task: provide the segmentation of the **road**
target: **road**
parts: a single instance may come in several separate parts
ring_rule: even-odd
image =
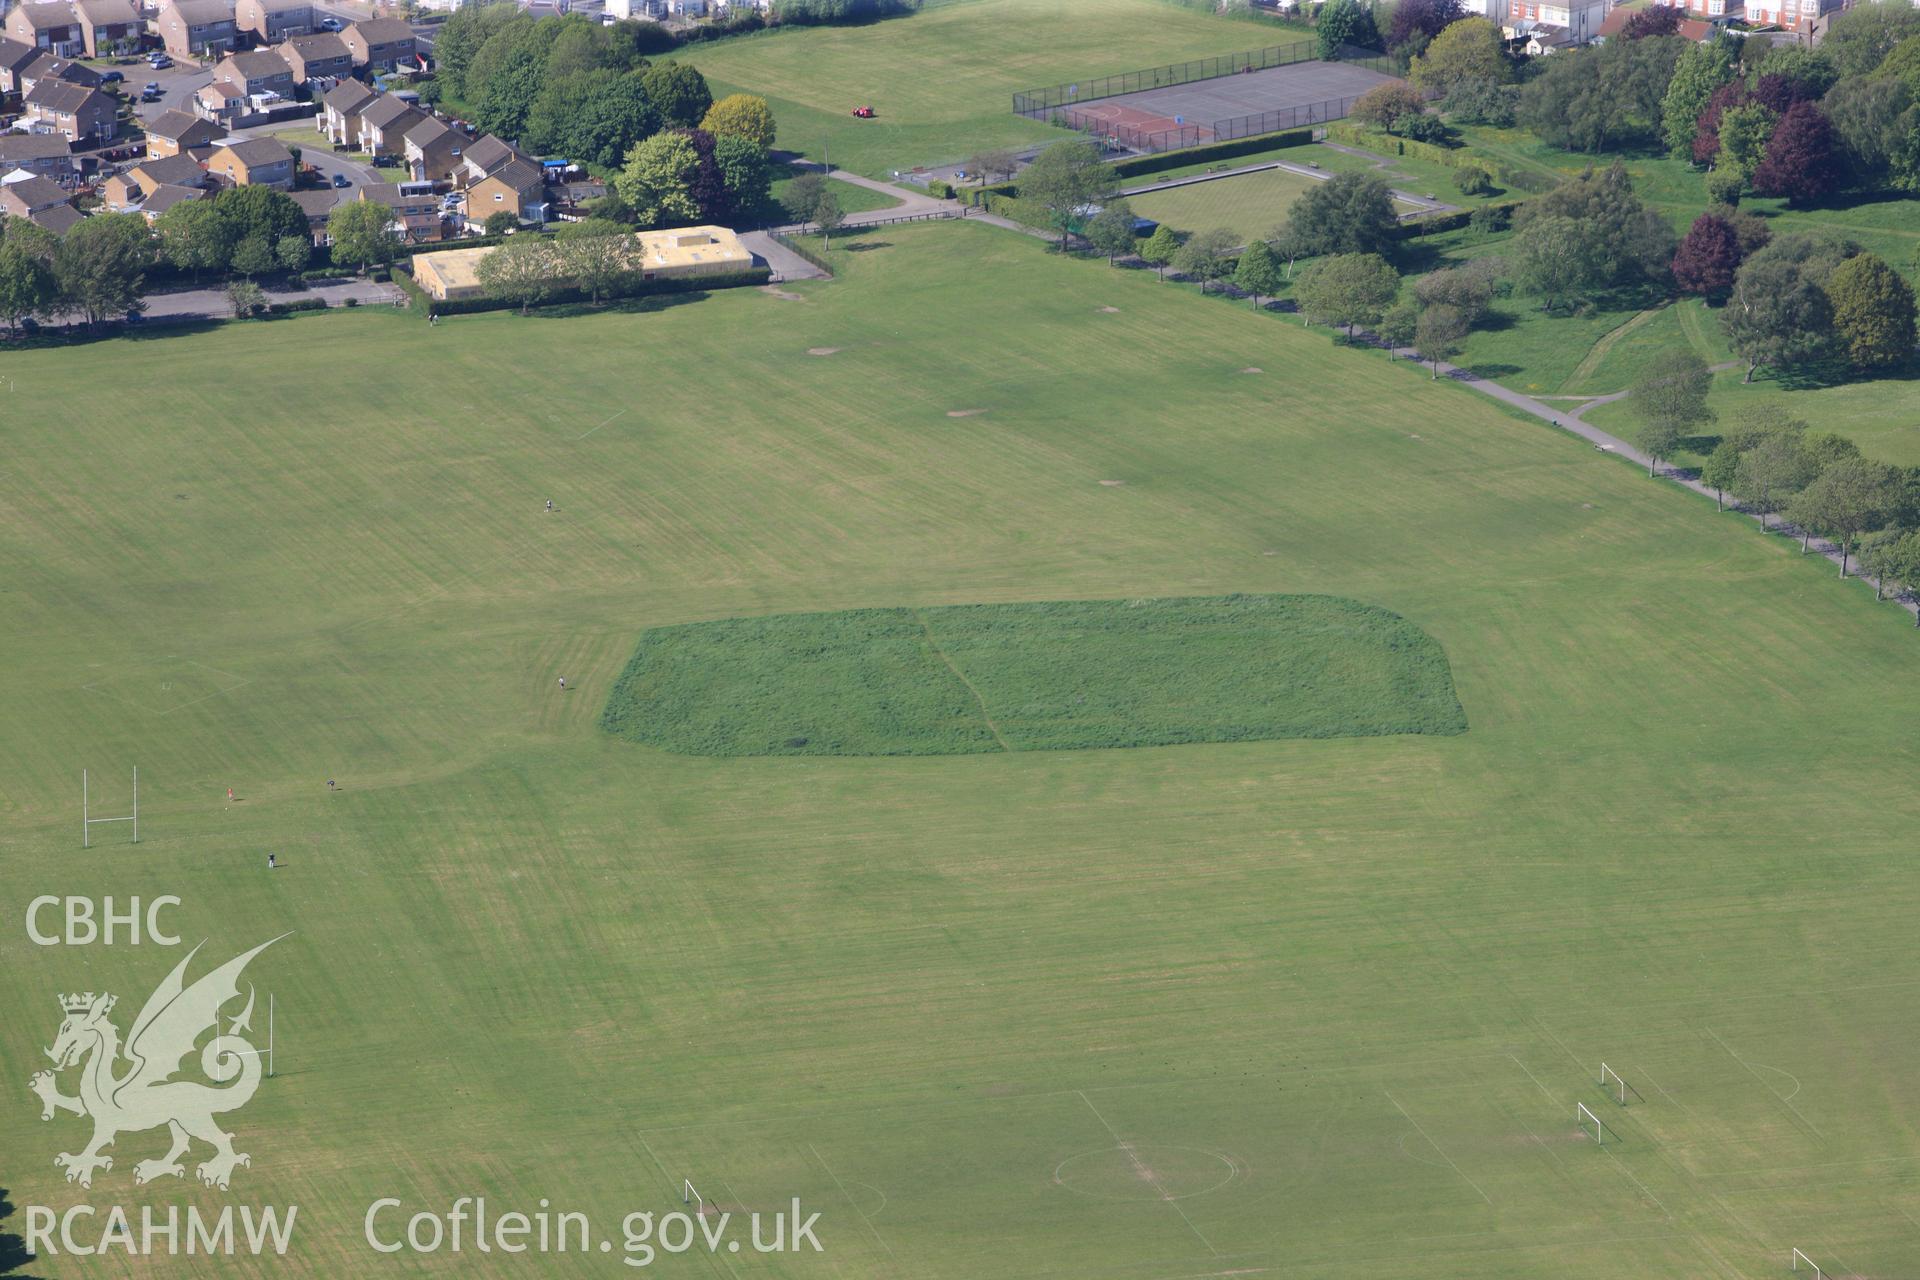
[[[148,323],[197,319],[227,319],[233,314],[223,286],[163,291],[144,295],[145,313]],[[349,280],[337,283],[320,283],[296,290],[265,288],[267,302],[276,303],[318,298],[332,307],[344,306],[350,297],[361,305],[390,304],[403,296],[395,286],[364,280]]]

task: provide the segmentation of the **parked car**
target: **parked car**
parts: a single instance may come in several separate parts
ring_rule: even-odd
[[[332,175],[330,180],[333,188],[345,188],[351,186],[351,181],[345,173],[337,172]]]
[[[119,83],[124,81],[125,77],[123,73],[117,70],[111,70],[101,73],[101,84]]]
[[[151,67],[157,70],[169,69],[174,65],[173,60],[167,55],[163,53],[157,53],[150,56],[148,60]]]
[[[320,29],[324,31],[337,32],[342,29],[342,24],[338,18],[327,16],[322,19],[319,24]]]

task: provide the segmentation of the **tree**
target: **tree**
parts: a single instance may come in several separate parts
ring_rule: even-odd
[[[1259,309],[1261,296],[1272,297],[1283,285],[1281,268],[1270,247],[1263,240],[1255,239],[1248,244],[1241,254],[1234,275],[1234,282],[1237,287],[1251,296],[1254,308]]]
[[[1401,0],[1392,11],[1386,44],[1392,50],[1400,50],[1411,44],[1426,46],[1449,26],[1468,15],[1460,0]]]
[[[265,295],[260,286],[248,279],[231,280],[226,289],[226,294],[234,319],[249,318],[266,305]]]
[[[1322,6],[1315,23],[1319,55],[1323,61],[1338,61],[1343,55],[1343,49],[1350,46],[1365,49],[1377,49],[1381,42],[1371,11],[1363,7],[1354,0],[1330,0]]]
[[[1875,255],[1863,253],[1845,261],[1834,270],[1825,288],[1832,307],[1836,332],[1852,365],[1863,368],[1897,366],[1912,358],[1916,341],[1916,306],[1914,290],[1890,265]]]
[[[52,265],[62,300],[85,316],[88,325],[135,309],[147,268],[153,259],[149,228],[141,216],[127,212],[90,215],[77,224],[59,241]]]
[[[0,314],[7,322],[10,334],[17,332],[22,320],[52,312],[58,297],[58,286],[53,267],[57,241],[51,233],[24,218],[0,218]]]
[[[502,237],[514,232],[520,225],[519,215],[509,210],[501,209],[489,213],[482,225],[482,234],[493,237]]]
[[[196,284],[202,271],[222,271],[229,265],[235,237],[232,222],[210,201],[203,199],[178,203],[166,209],[155,219],[154,228],[163,257],[177,269],[190,272]]]
[[[716,101],[701,119],[699,127],[717,136],[735,136],[755,142],[763,151],[774,146],[777,124],[765,98],[745,93],[733,93]]]
[[[1419,278],[1414,285],[1414,294],[1422,306],[1451,306],[1459,312],[1469,326],[1479,321],[1489,307],[1496,293],[1498,262],[1494,259],[1483,258],[1471,260],[1461,266],[1433,271]]]
[[[1735,79],[1721,86],[1710,95],[1705,106],[1697,118],[1690,153],[1694,164],[1703,166],[1712,164],[1718,156],[1720,145],[1720,132],[1722,117],[1726,111],[1750,103],[1753,99],[1751,91],[1743,80]]]
[[[642,74],[642,85],[659,115],[670,125],[691,128],[699,124],[713,104],[711,92],[704,77],[690,65],[669,60],[648,66]]]
[[[433,49],[437,78],[447,82],[457,96],[464,95],[464,77],[475,56],[488,38],[519,13],[518,6],[509,1],[469,6],[455,11],[437,31]]]
[[[1840,176],[1831,129],[1825,116],[1812,102],[1800,102],[1790,107],[1774,129],[1765,149],[1765,158],[1751,175],[1755,189],[1763,194],[1785,197],[1796,206],[1810,205],[1838,186]]]
[[[1288,212],[1289,240],[1299,256],[1390,253],[1397,242],[1398,221],[1389,187],[1381,177],[1368,173],[1342,173],[1324,182],[1314,184],[1296,198]]]
[[[1511,69],[1505,55],[1501,31],[1489,20],[1482,17],[1465,17],[1451,23],[1433,37],[1424,52],[1411,63],[1409,73],[1415,85],[1423,89],[1449,93],[1457,86],[1471,82],[1499,85],[1511,80]]]
[[[1515,218],[1522,231],[1537,217],[1563,217],[1572,219],[1581,227],[1592,271],[1590,287],[1625,288],[1647,283],[1665,286],[1675,250],[1675,236],[1666,218],[1640,201],[1624,166],[1617,162],[1602,171],[1588,170],[1524,205]]]
[[[1045,211],[1048,224],[1060,232],[1062,249],[1087,207],[1104,203],[1113,195],[1118,182],[1092,142],[1076,141],[1057,142],[1041,152],[1021,175],[1019,198]]]
[[[544,58],[551,41],[534,29],[537,24],[530,18],[510,26],[490,39],[475,59],[468,76],[473,122],[480,130],[508,138],[521,138],[526,132],[533,107],[548,83]]]
[[[1573,218],[1562,215],[1531,217],[1511,242],[1511,263],[1521,289],[1540,298],[1543,310],[1550,311],[1579,301],[1604,280],[1604,266],[1584,226]]]
[[[1886,465],[1852,457],[1825,467],[1789,503],[1789,517],[1796,524],[1839,542],[1842,552],[1839,576],[1846,577],[1851,548],[1860,535],[1881,525],[1891,493],[1891,470]]]
[[[700,219],[700,208],[692,189],[701,161],[693,140],[685,132],[671,131],[653,135],[632,147],[624,167],[613,177],[613,186],[644,227],[692,224]]]
[[[635,242],[628,228],[615,222],[591,218],[564,225],[555,234],[552,246],[558,271],[587,293],[595,305],[632,267],[630,255]]]
[[[1856,559],[1859,574],[1874,579],[1876,602],[1891,594],[1897,596],[1903,590],[1902,569],[1902,542],[1909,534],[1904,530],[1894,527],[1886,527],[1869,534],[1861,539]]]
[[[736,217],[756,216],[769,202],[773,173],[766,148],[748,137],[733,135],[711,135],[713,142],[713,163],[720,177],[726,208]],[[723,222],[728,220],[725,216],[711,216],[710,221]],[[702,214],[722,214],[723,210],[715,209]]]
[[[1519,91],[1515,87],[1486,79],[1463,79],[1456,81],[1446,92],[1440,108],[1447,118],[1460,123],[1510,127],[1516,122]]]
[[[1661,102],[1662,135],[1671,154],[1677,158],[1689,158],[1701,114],[1716,91],[1734,80],[1737,75],[1734,47],[1730,41],[1716,39],[1706,43],[1690,43],[1677,60],[1673,76]]]
[[[1649,476],[1654,476],[1658,462],[1670,455],[1693,428],[1713,420],[1714,416],[1706,401],[1713,377],[1705,361],[1689,347],[1666,350],[1650,361],[1631,389],[1629,404],[1641,423],[1635,440],[1649,457]]]
[[[1905,85],[1896,80],[1857,76],[1839,81],[1822,100],[1822,108],[1828,119],[1838,151],[1850,181],[1858,187],[1870,187],[1885,179],[1891,158],[1902,146],[1898,123],[1913,101]]]
[[[1017,159],[1012,151],[1004,148],[990,148],[976,153],[966,162],[966,170],[984,184],[993,174],[998,174],[1004,179],[1010,178],[1017,167]]]
[[[1833,312],[1825,291],[1789,262],[1765,260],[1757,255],[1738,271],[1732,295],[1721,313],[1723,328],[1735,353],[1749,362],[1743,382],[1750,383],[1757,368],[1763,363],[1778,368],[1820,359],[1830,352]]]
[[[275,266],[290,274],[297,274],[305,270],[310,262],[313,245],[309,234],[282,236],[274,245]]]
[[[640,73],[598,69],[547,81],[529,110],[524,141],[538,152],[558,154],[588,165],[610,168],[617,167],[635,144],[659,131],[663,121],[646,92]]]
[[[1134,247],[1134,215],[1130,205],[1124,198],[1110,200],[1086,227],[1087,238],[1094,248],[1107,256],[1110,266],[1116,257],[1132,252]]]
[[[283,236],[308,233],[307,216],[298,204],[285,194],[262,185],[241,185],[222,190],[213,200],[213,206],[228,221],[234,244],[250,236],[261,236],[271,244]]]
[[[824,188],[813,210],[812,221],[821,234],[824,246],[830,248],[830,235],[844,223],[845,215],[837,195],[831,187]]]
[[[1920,594],[1920,531],[1911,531],[1886,539],[1883,547],[1876,552],[1872,571],[1878,580],[1879,589],[1896,596],[1904,592],[1910,596]],[[1920,628],[1920,614],[1916,614],[1915,626]],[[1866,551],[1863,546],[1862,561],[1865,568]]]
[[[1397,351],[1414,343],[1418,332],[1418,325],[1421,309],[1413,300],[1401,300],[1385,312],[1376,327],[1376,334],[1387,347],[1390,361],[1394,359]]]
[[[1390,81],[1370,89],[1354,102],[1350,112],[1351,117],[1363,123],[1384,129],[1390,128],[1401,116],[1425,112],[1425,98],[1418,90],[1408,85]]]
[[[799,223],[811,222],[822,195],[828,191],[828,180],[820,173],[806,172],[793,179],[780,196],[780,203],[790,218]]]
[[[1803,447],[1798,432],[1780,431],[1769,434],[1741,455],[1736,469],[1735,489],[1755,512],[1763,529],[1767,528],[1769,517],[1783,508],[1790,499],[1813,478],[1814,468]]]
[[[523,315],[552,292],[558,284],[560,272],[559,260],[552,245],[543,237],[528,235],[514,237],[481,258],[475,269],[476,277],[486,294],[518,305]]]
[[[395,257],[397,224],[391,207],[381,202],[364,199],[342,203],[331,212],[327,226],[334,260],[337,264],[353,264],[363,272],[371,265],[389,262]]]
[[[1722,115],[1714,164],[1716,171],[1724,169],[1739,175],[1744,182],[1749,181],[1762,160],[1779,118],[1771,109],[1757,102],[1750,102],[1727,109]]]
[[[1739,464],[1742,452],[1735,441],[1723,438],[1712,451],[1701,467],[1699,478],[1702,484],[1714,489],[1716,496],[1716,511],[1724,511],[1726,491],[1735,487]]]
[[[1551,146],[1590,153],[1621,149],[1651,141],[1663,132],[1663,104],[1685,41],[1674,37],[1660,37],[1637,40],[1619,40],[1559,53],[1545,60],[1546,69],[1523,86],[1519,121]]]
[[[1437,380],[1439,364],[1457,354],[1470,329],[1466,316],[1458,308],[1444,303],[1428,307],[1421,311],[1415,328],[1414,345],[1418,353],[1432,364],[1432,379]]]
[[[1858,4],[1834,15],[1822,46],[1843,77],[1871,74],[1903,40],[1920,32],[1920,11],[1905,4],[1877,0]]]
[[[1621,32],[1624,40],[1636,40],[1659,36],[1672,36],[1677,34],[1683,14],[1677,9],[1662,4],[1632,13]]]
[[[1824,48],[1796,45],[1786,46],[1776,45],[1770,51],[1762,66],[1765,75],[1782,79],[1796,86],[1796,100],[1818,100],[1829,91],[1840,78],[1838,69]]]
[[[232,258],[232,269],[249,280],[255,275],[272,271],[276,264],[272,243],[262,236],[250,234],[235,245]]]
[[[1181,248],[1177,233],[1165,223],[1159,225],[1150,237],[1140,246],[1139,253],[1143,261],[1154,267],[1159,278],[1164,280],[1164,270]]]
[[[1672,273],[1681,290],[1701,295],[1715,301],[1722,299],[1731,291],[1741,258],[1740,246],[1736,232],[1727,220],[1707,212],[1696,219],[1681,242],[1672,263]]]
[[[1383,258],[1373,254],[1342,254],[1321,259],[1304,270],[1295,291],[1304,315],[1329,325],[1345,326],[1350,342],[1357,325],[1375,325],[1396,300],[1400,287],[1400,276]]]
[[[1199,281],[1203,293],[1207,292],[1212,282],[1222,279],[1228,272],[1230,261],[1228,256],[1239,238],[1229,229],[1219,228],[1190,236],[1174,257],[1173,265],[1181,273]]]

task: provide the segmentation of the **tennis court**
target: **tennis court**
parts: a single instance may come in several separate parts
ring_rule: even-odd
[[[1395,78],[1348,62],[1303,61],[1290,65],[1250,71],[1120,95],[1062,109],[1059,113],[1071,126],[1110,137],[1137,150],[1161,150],[1150,141],[1163,133],[1180,146],[1310,125],[1344,117],[1357,97],[1381,84],[1394,82]]]

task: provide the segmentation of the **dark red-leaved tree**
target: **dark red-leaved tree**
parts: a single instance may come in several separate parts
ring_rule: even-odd
[[[1810,100],[1817,97],[1806,82],[1776,74],[1761,74],[1754,84],[1751,97],[1777,113],[1784,115],[1795,103]]]
[[[1751,178],[1755,189],[1763,194],[1786,197],[1792,204],[1805,206],[1816,201],[1838,186],[1840,166],[1834,154],[1832,132],[1826,117],[1813,102],[1802,101],[1791,106],[1777,125],[1761,162]]]
[[[698,160],[697,169],[689,185],[689,192],[706,221],[726,225],[730,223],[732,216],[731,200],[714,155],[714,138],[710,132],[700,129],[676,129],[694,145]]]
[[[1695,220],[1686,236],[1682,240],[1672,264],[1674,277],[1682,290],[1718,300],[1729,295],[1742,256],[1737,233],[1728,221],[1712,214],[1703,214]]]
[[[1622,31],[1623,38],[1631,40],[1676,34],[1683,16],[1679,8],[1664,4],[1657,4],[1631,15]]]
[[[1388,34],[1388,46],[1396,49],[1418,39],[1423,43],[1430,40],[1448,25],[1469,15],[1460,0],[1404,0],[1393,11]]]
[[[1743,82],[1736,80],[1720,87],[1714,92],[1696,122],[1696,134],[1692,146],[1692,156],[1695,164],[1710,165],[1718,153],[1721,117],[1725,111],[1752,100],[1752,93]]]

